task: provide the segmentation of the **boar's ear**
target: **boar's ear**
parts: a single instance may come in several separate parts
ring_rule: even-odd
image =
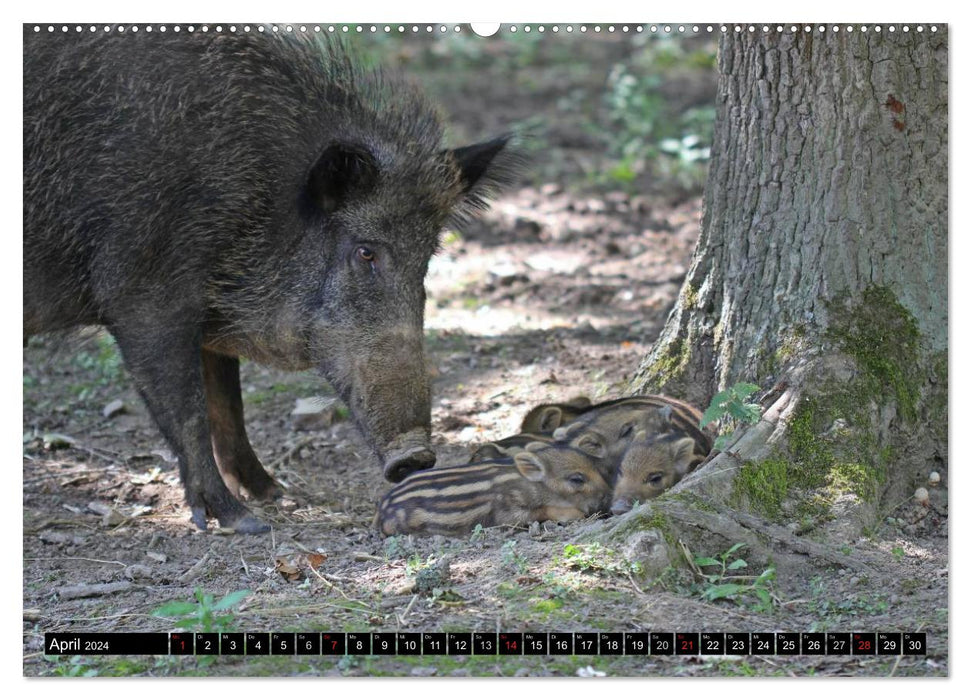
[[[535,454],[535,452],[527,450],[516,454],[514,458],[516,468],[522,476],[531,481],[541,481],[545,477],[546,467],[541,458]]]
[[[510,139],[510,135],[504,135],[489,141],[454,149],[452,153],[460,169],[460,176],[463,187],[463,192],[469,193],[487,173],[492,162],[507,144]]]
[[[522,162],[522,156],[509,146],[513,137],[510,133],[488,141],[455,149],[449,152],[459,169],[462,197],[456,208],[455,218],[461,221],[478,209],[484,209],[488,200],[511,183]]]
[[[349,195],[368,190],[375,184],[378,174],[377,164],[372,154],[363,147],[344,143],[333,143],[324,150],[309,173],[306,184],[308,197],[315,207],[325,214],[331,213],[341,207]]]

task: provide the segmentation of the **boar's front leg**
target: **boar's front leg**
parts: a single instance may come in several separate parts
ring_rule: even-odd
[[[271,500],[280,495],[280,488],[265,470],[252,448],[245,431],[239,374],[239,359],[202,349],[202,363],[209,422],[215,459],[224,481],[231,492],[238,497],[240,485],[252,499]]]
[[[221,525],[245,534],[266,532],[270,528],[253,516],[241,502],[230,493],[220,475],[213,454],[203,381],[201,332],[198,327],[164,323],[155,317],[150,324],[145,316],[138,318],[126,318],[111,324],[109,328],[116,339],[134,383],[156,421],[163,435],[176,453],[187,502],[191,510],[191,520],[199,529],[206,530],[206,515],[216,517]]]

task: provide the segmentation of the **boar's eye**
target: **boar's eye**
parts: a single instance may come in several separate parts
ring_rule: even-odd
[[[572,486],[581,487],[586,484],[588,480],[586,476],[581,473],[577,472],[570,475],[567,479],[568,483]]]
[[[625,438],[631,435],[634,429],[634,424],[630,423],[622,426],[619,436],[621,438]]]
[[[359,260],[368,263],[373,263],[376,258],[375,254],[373,250],[365,246],[359,246],[356,251],[356,254]]]
[[[662,472],[654,472],[656,473],[649,474],[644,481],[652,486],[660,486],[663,480],[663,476],[664,476]]]

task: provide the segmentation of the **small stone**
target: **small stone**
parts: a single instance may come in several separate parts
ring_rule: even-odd
[[[94,501],[87,503],[87,510],[96,514],[104,516],[110,514],[113,510],[111,506],[105,503]]]
[[[607,676],[605,672],[594,669],[593,667],[588,665],[588,666],[577,669],[576,674],[577,676],[586,678],[593,677],[602,677]]]
[[[338,399],[323,397],[296,398],[295,407],[291,413],[291,417],[294,429],[300,431],[312,431],[325,429],[331,426],[337,419]]]
[[[129,580],[144,579],[148,579],[152,578],[152,571],[150,567],[138,564],[134,564],[126,567],[124,576]]]
[[[926,488],[920,487],[915,490],[914,497],[917,502],[925,507],[929,505],[929,493]]]
[[[406,578],[405,580],[390,588],[386,591],[386,595],[395,596],[407,595],[415,592],[416,586],[416,581],[412,578]]]
[[[418,677],[429,677],[437,675],[438,672],[436,668],[432,667],[416,667],[411,670],[410,675]]]
[[[123,514],[116,510],[112,509],[111,511],[103,515],[101,522],[103,527],[114,527],[125,522],[126,518]]]
[[[941,478],[939,472],[933,471],[929,475],[928,480],[931,485],[939,485]]]
[[[151,551],[147,551],[146,554],[147,557],[157,562],[161,563],[165,563],[167,560],[167,556],[162,553]]]
[[[103,418],[110,419],[127,411],[127,407],[121,399],[117,399],[110,402],[103,407],[102,412]]]

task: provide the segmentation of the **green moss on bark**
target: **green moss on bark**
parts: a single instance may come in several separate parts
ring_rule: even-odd
[[[758,462],[747,462],[741,468],[734,482],[737,495],[744,495],[752,508],[771,519],[777,519],[782,515],[783,502],[790,490],[789,475],[790,463],[785,459],[777,457]]]
[[[677,339],[666,348],[666,352],[644,367],[639,372],[633,383],[639,392],[649,388],[653,390],[660,389],[679,377],[687,366],[690,358],[689,344]]]
[[[927,370],[920,353],[921,337],[913,316],[897,302],[890,289],[873,286],[862,293],[861,303],[851,307],[830,304],[831,324],[824,337],[836,343],[839,350],[854,360],[859,373],[850,381],[829,379],[802,400],[787,424],[788,448],[758,463],[748,463],[742,466],[734,486],[736,500],[745,499],[753,509],[772,519],[795,518],[826,519],[836,501],[849,494],[866,503],[876,504],[896,450],[885,435],[878,434],[879,410],[890,403],[896,406],[896,420],[913,423],[922,404]],[[943,387],[941,405],[933,408],[935,391],[928,392],[928,409],[941,413],[946,424],[946,385],[947,357],[931,358],[934,387]]]
[[[825,337],[836,342],[840,349],[855,360],[865,376],[870,395],[884,397],[889,391],[895,399],[900,413],[907,420],[914,421],[921,388],[921,372],[916,371],[920,364],[920,333],[915,319],[897,300],[892,291],[885,287],[870,287],[864,291],[861,304],[851,309],[831,304],[829,310],[833,317]]]

